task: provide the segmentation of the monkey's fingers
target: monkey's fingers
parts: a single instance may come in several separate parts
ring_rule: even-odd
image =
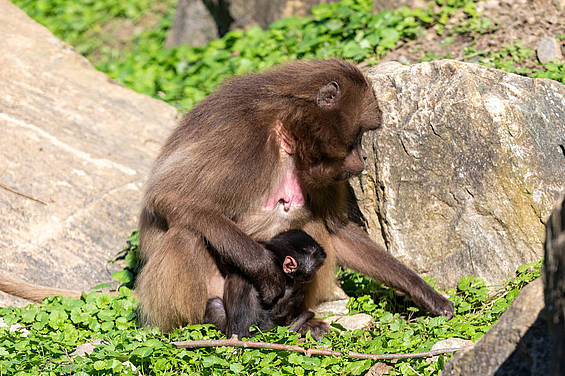
[[[444,316],[450,320],[454,315],[454,307],[453,303],[443,296],[437,292],[429,285],[429,291],[426,291],[425,298],[419,299],[413,296],[412,297],[415,303],[423,307],[427,310],[434,315],[440,316]]]

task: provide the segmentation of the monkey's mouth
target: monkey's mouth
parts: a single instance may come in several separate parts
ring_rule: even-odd
[[[336,181],[340,182],[349,180],[352,177],[359,175],[362,172],[356,173],[355,173],[348,171],[343,171],[341,174],[336,177]]]

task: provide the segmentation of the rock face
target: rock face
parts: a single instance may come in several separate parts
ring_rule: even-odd
[[[546,317],[551,335],[553,340],[553,366],[551,375],[555,376],[562,375],[565,368],[565,200],[562,200],[552,213],[547,223],[546,230],[545,252],[544,263],[544,280],[546,312]]]
[[[170,47],[185,44],[193,46],[202,46],[212,40],[220,37],[220,28],[224,30],[226,26],[228,29],[233,21],[232,17],[225,19],[216,21],[209,10],[206,6],[203,0],[179,0],[176,9],[174,22],[168,33],[165,46]],[[223,2],[224,1],[218,0],[217,3]]]
[[[543,312],[543,282],[539,279],[526,286],[512,305],[501,317],[495,326],[470,350],[458,352],[447,363],[441,376],[460,376],[475,375],[488,376],[492,375],[503,376],[518,376],[549,375],[551,365],[552,347]]]
[[[107,260],[124,247],[126,238],[136,227],[142,185],[160,145],[175,125],[177,113],[171,106],[133,92],[114,83],[105,75],[97,71],[82,57],[6,0],[0,0],[0,83],[0,273],[33,283],[62,288],[85,289],[111,279]],[[15,303],[16,299],[1,294],[0,305]]]
[[[501,317],[495,326],[470,350],[458,353],[446,364],[442,376],[471,375],[523,376],[544,375],[561,376],[565,367],[565,201],[561,200],[560,204],[555,208],[547,222],[546,231],[543,282],[539,279],[526,286],[512,305]]]
[[[506,280],[519,265],[541,259],[544,234],[543,222],[565,183],[565,86],[555,81],[528,78],[471,64],[446,60],[405,66],[395,63],[386,63],[369,70],[369,75],[383,111],[383,129],[364,136],[364,147],[369,152],[368,171],[352,183],[370,234],[378,241],[381,234],[389,251],[422,274],[436,278],[440,287],[454,287],[461,276],[470,275],[483,277],[489,284]]]

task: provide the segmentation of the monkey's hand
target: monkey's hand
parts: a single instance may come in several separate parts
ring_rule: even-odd
[[[413,293],[411,297],[416,304],[426,309],[431,313],[440,316],[444,316],[450,319],[454,316],[454,307],[453,303],[433,289],[431,286],[427,285],[427,288],[422,288],[421,295]]]
[[[167,222],[184,223],[186,227],[191,228],[202,234],[210,247],[214,250],[214,257],[221,262],[234,268],[251,282],[258,292],[261,303],[270,306],[284,293],[285,285],[285,279],[281,266],[277,263],[274,254],[253,240],[232,221],[222,214],[212,210],[191,206],[189,210],[175,213],[167,218]],[[174,208],[174,203],[169,205]]]
[[[277,263],[274,257],[270,251],[266,250],[263,258],[264,262],[255,259],[256,266],[251,281],[257,290],[259,294],[262,304],[268,307],[272,306],[284,294],[286,282],[285,277],[280,266]]]

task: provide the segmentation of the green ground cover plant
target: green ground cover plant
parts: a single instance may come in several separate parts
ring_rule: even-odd
[[[372,15],[370,1],[360,0],[345,0],[340,3],[318,6],[313,11],[312,17],[281,19],[272,24],[267,31],[257,27],[244,31],[233,31],[203,47],[194,48],[187,46],[165,49],[161,48],[164,34],[158,39],[147,40],[143,35],[130,55],[121,60],[117,60],[97,66],[125,85],[145,94],[155,96],[186,110],[212,92],[216,86],[230,76],[265,69],[285,61],[296,59],[339,57],[355,61],[362,61],[370,57],[381,56],[396,45],[400,38],[415,37],[418,28],[422,23],[434,21],[427,11],[404,8]]]
[[[158,2],[147,0],[118,1],[112,0],[84,0],[79,2],[72,0],[14,0],[13,3],[22,9],[32,18],[46,27],[58,37],[70,44],[80,53],[84,55],[92,61],[97,60],[105,61],[120,56],[119,49],[129,47],[125,39],[117,43],[115,36],[109,36],[114,29],[121,28],[128,35],[130,30],[135,36],[135,26],[142,24],[152,25],[159,23],[155,19],[164,17],[168,19],[173,14],[176,0],[165,0]]]
[[[138,328],[136,324],[135,301],[130,289],[123,285],[118,298],[101,293],[84,293],[82,299],[63,298],[59,297],[45,299],[42,304],[18,308],[14,307],[0,308],[0,375],[143,375],[331,375],[363,375],[375,362],[341,357],[307,356],[294,352],[233,348],[176,349],[169,342],[186,340],[221,339],[223,335],[210,325],[192,325],[165,335],[155,328]],[[449,321],[442,317],[429,317],[406,298],[398,296],[391,290],[357,273],[342,270],[339,278],[344,289],[351,297],[348,304],[351,313],[367,313],[375,319],[374,329],[346,331],[338,324],[334,325],[331,333],[318,343],[308,338],[299,344],[305,347],[327,347],[341,351],[351,351],[365,353],[427,352],[437,341],[453,337],[476,341],[487,332],[515,298],[522,287],[540,275],[541,262],[522,266],[516,271],[516,276],[503,285],[487,287],[481,278],[463,277],[456,288],[447,292],[456,307],[456,316]],[[447,355],[430,362],[425,359],[408,359],[390,362],[391,375],[437,375],[444,365]],[[283,326],[259,335],[253,340],[294,345],[299,342],[298,335]],[[127,255],[135,255],[137,247],[137,235],[133,234],[126,250]],[[88,343],[96,344],[93,353],[78,355],[74,351]],[[119,272],[115,275],[126,284],[130,283],[132,274]],[[130,268],[133,256],[128,256]]]
[[[541,78],[545,78],[555,80],[565,84],[565,63],[549,62],[542,67],[531,68],[523,66],[523,63],[535,56],[535,51],[530,48],[524,46],[520,40],[516,40],[512,45],[503,45],[499,51],[478,51],[472,48],[467,48],[465,52],[465,59],[470,61],[470,58],[479,57],[478,62],[483,65],[504,70],[511,73],[515,73],[532,77]]]
[[[374,64],[401,41],[416,38],[427,28],[434,28],[447,36],[457,33],[471,35],[491,32],[497,28],[496,22],[483,16],[476,11],[476,0],[435,0],[425,9],[410,9],[405,7],[396,10],[374,13],[371,0],[345,0],[332,4],[323,4],[313,9],[311,17],[279,19],[266,30],[256,27],[245,31],[233,31],[203,47],[182,46],[173,48],[164,48],[164,42],[174,15],[174,0],[167,0],[157,12],[163,17],[153,21],[151,28],[140,33],[132,33],[123,45],[113,46],[105,42],[104,31],[116,24],[140,23],[156,9],[148,0],[134,0],[123,2],[108,0],[100,2],[89,1],[77,3],[73,0],[15,0],[29,15],[45,25],[58,36],[70,43],[94,63],[96,67],[124,85],[142,93],[164,100],[185,112],[209,94],[229,76],[265,69],[288,60],[316,58],[338,57],[357,62],[367,61]],[[564,81],[564,64],[550,63],[533,70],[517,70],[507,63],[508,50],[489,52],[492,58],[482,63],[513,72]],[[446,31],[445,26],[457,12],[464,12],[464,17],[457,26]]]

